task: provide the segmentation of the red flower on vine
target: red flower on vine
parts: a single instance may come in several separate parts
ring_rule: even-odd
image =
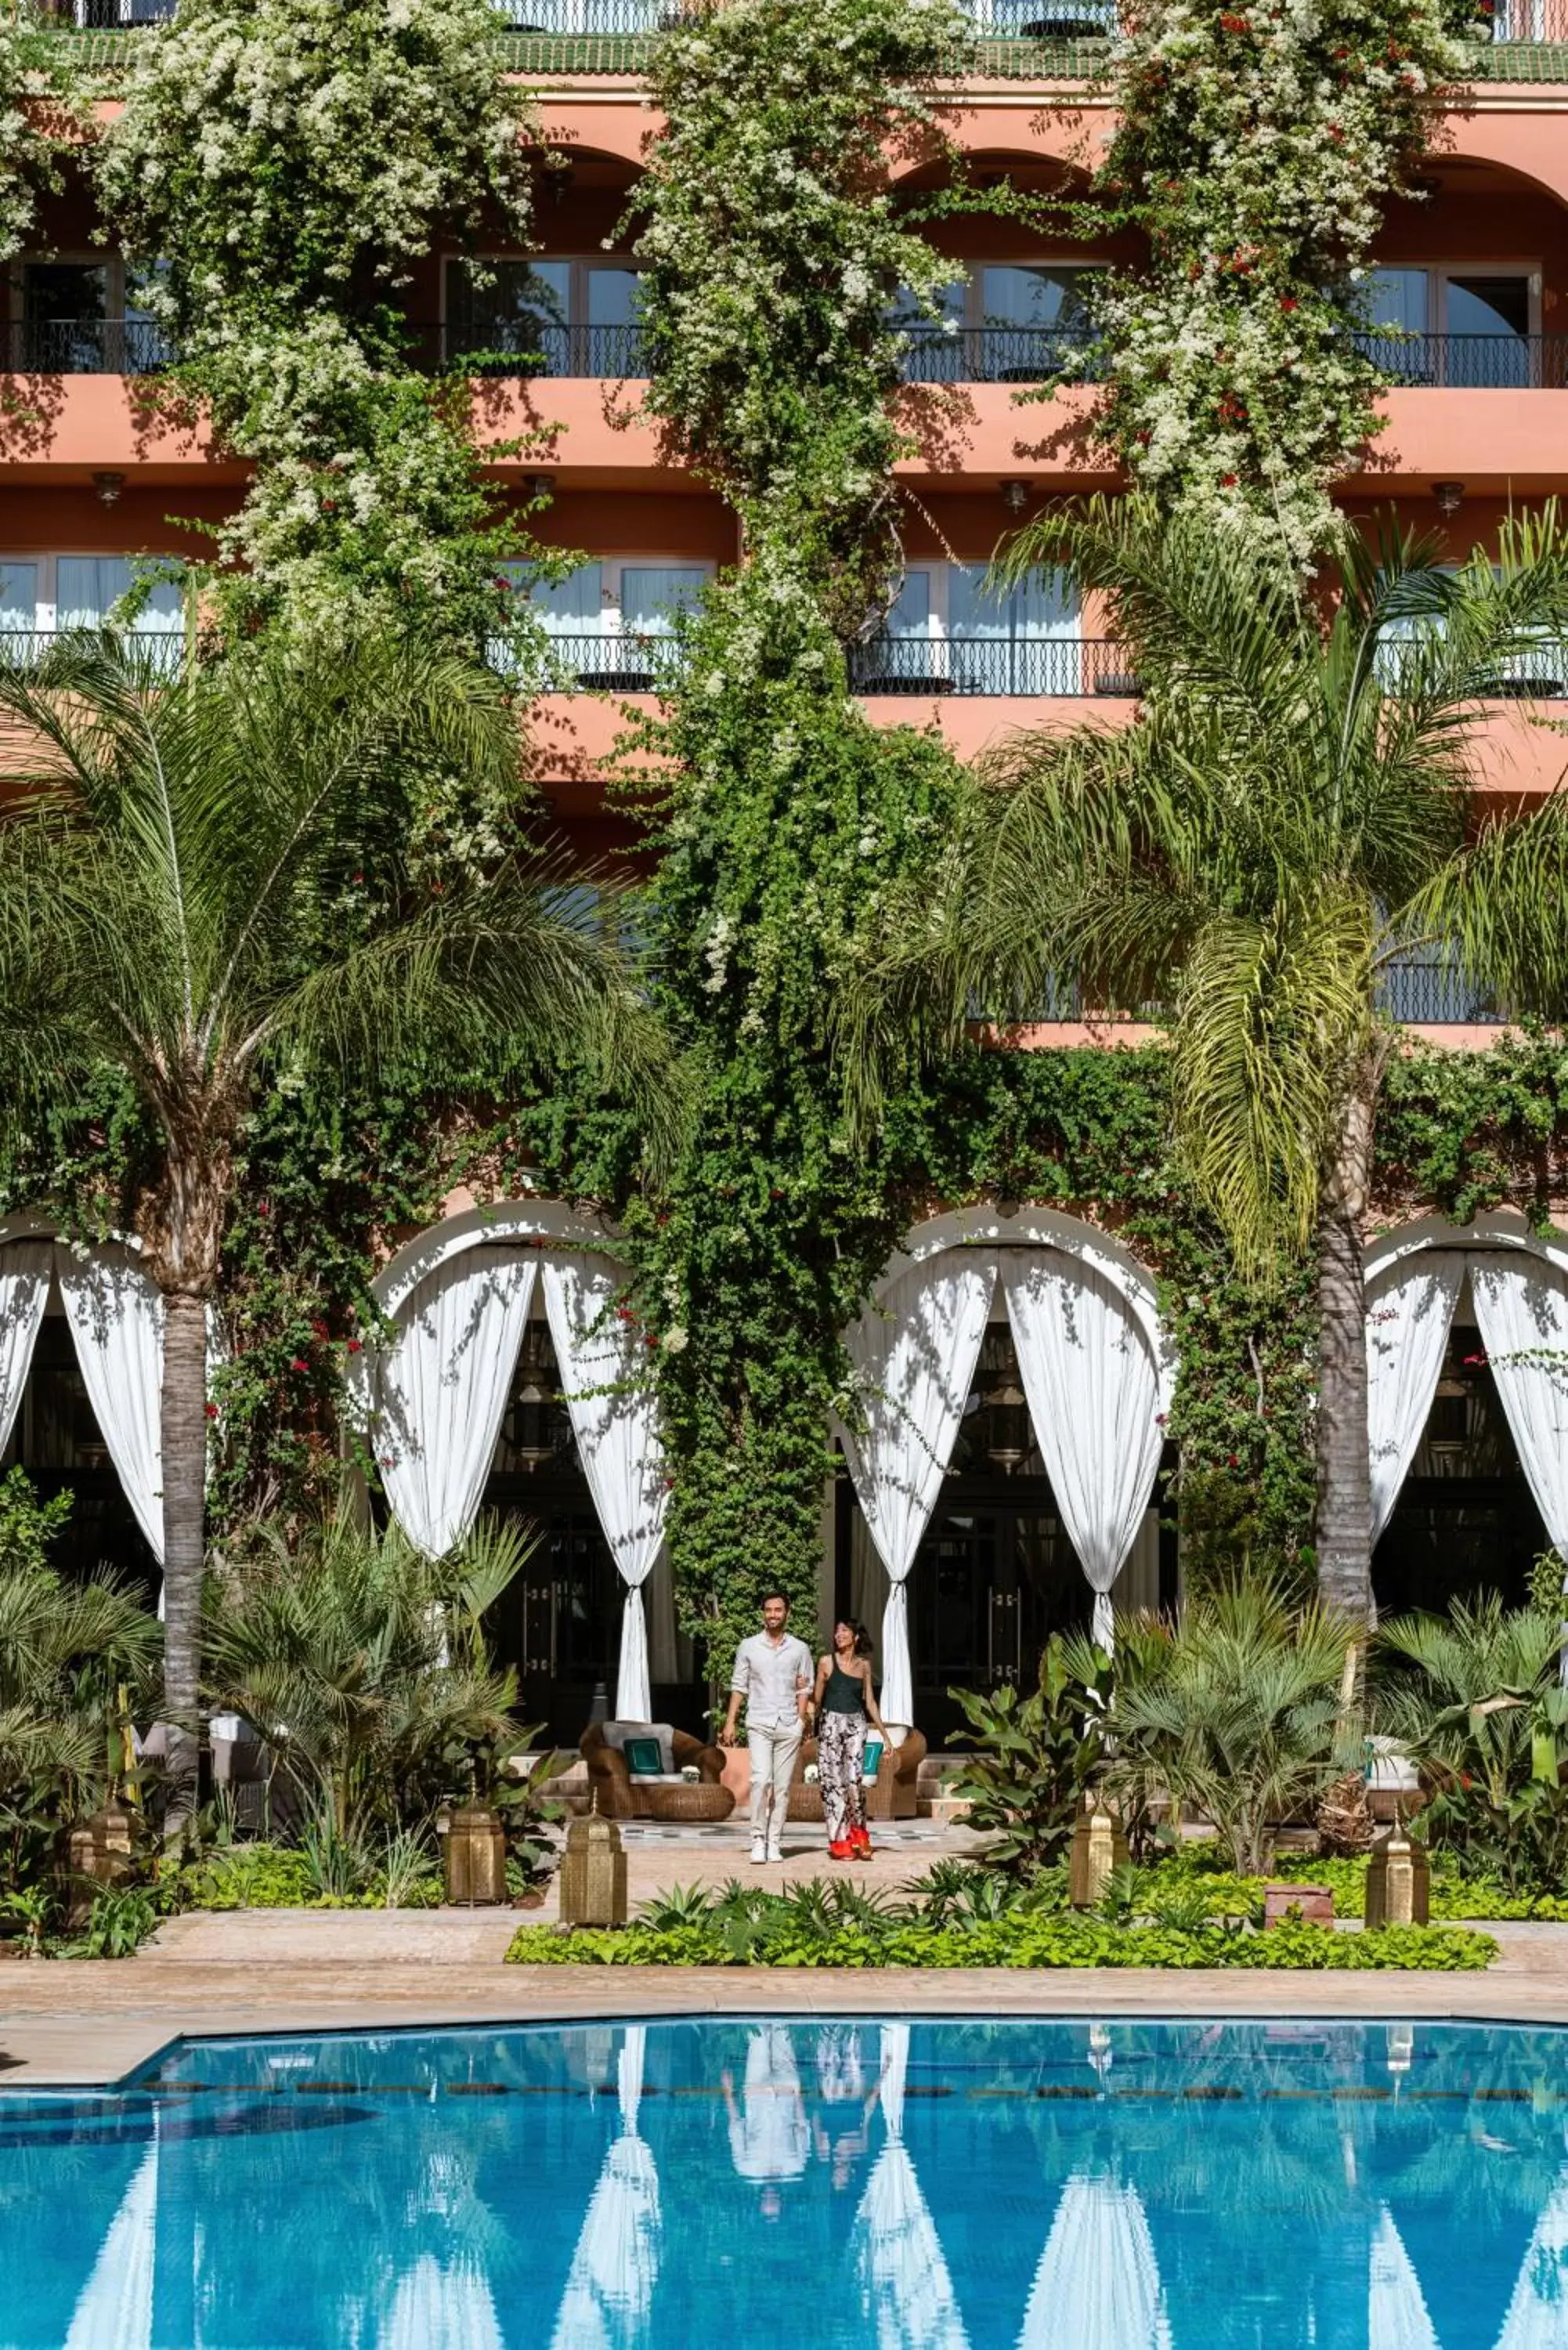
[[[1244,16],[1223,12],[1219,19],[1221,29],[1230,34],[1236,35],[1249,34],[1251,30],[1250,19]]]
[[[310,1324],[311,1330],[316,1336],[324,1341],[328,1340],[330,1336],[329,1326],[324,1319],[313,1318]]]
[[[351,1337],[347,1343],[346,1350],[349,1356],[356,1355],[363,1351],[362,1342]]]
[[[209,1401],[204,1407],[205,1416],[210,1419],[216,1419],[219,1416],[219,1407],[214,1403]]]
[[[1279,307],[1282,312],[1296,312],[1300,307],[1299,300],[1295,297],[1288,296],[1281,296]]]
[[[309,1364],[303,1358],[297,1356],[291,1360],[289,1367],[294,1372],[297,1374],[308,1373]]]

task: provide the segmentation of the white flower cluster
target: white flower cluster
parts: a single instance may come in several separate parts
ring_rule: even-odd
[[[501,573],[500,558],[529,552],[519,533],[494,525],[462,397],[420,375],[405,353],[395,300],[440,234],[526,243],[531,190],[524,134],[535,129],[521,95],[495,71],[491,0],[182,0],[175,22],[138,46],[97,161],[104,203],[135,257],[157,264],[150,301],[181,351],[177,388],[206,402],[223,442],[254,468],[244,505],[216,533],[230,598],[318,636],[421,608],[472,642],[493,632],[530,640],[524,675],[542,676],[547,652]],[[485,846],[483,821],[469,827],[478,855]]]
[[[59,44],[49,37],[32,0],[16,0],[0,17],[0,264],[9,264],[24,248],[35,226],[40,192],[59,186],[59,160],[66,141],[79,126],[84,99]]]
[[[1354,343],[1361,284],[1386,201],[1422,151],[1430,91],[1463,68],[1439,0],[1242,0],[1220,8],[1193,0],[1155,0],[1130,21],[1111,68],[1122,121],[1103,177],[1109,197],[1149,234],[1147,269],[1105,279],[1096,298],[1109,380],[1105,419],[1135,479],[1175,503],[1193,500],[1252,529],[1262,521],[1303,569],[1335,528],[1329,490],[1374,431],[1377,371]]]

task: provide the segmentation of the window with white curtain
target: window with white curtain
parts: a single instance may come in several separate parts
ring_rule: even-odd
[[[900,289],[888,317],[910,337],[904,361],[907,378],[919,381],[1033,381],[1070,365],[1075,354],[1085,349],[1093,336],[1090,294],[1093,269],[1080,263],[1054,262],[976,265],[966,277],[945,284],[936,295],[937,317],[922,317],[909,289]]]
[[[1526,631],[1518,649],[1500,660],[1494,682],[1497,699],[1562,698],[1568,691],[1568,645],[1545,628]],[[1397,693],[1403,681],[1413,677],[1413,647],[1442,639],[1447,623],[1442,613],[1409,615],[1389,620],[1380,629],[1374,660],[1379,682],[1386,692]],[[1443,566],[1443,572],[1451,575],[1459,567]]]
[[[0,628],[8,632],[31,631],[45,636],[57,631],[97,628],[110,622],[135,635],[157,639],[180,638],[184,629],[184,591],[178,578],[160,578],[142,587],[134,616],[117,609],[133,591],[147,566],[163,558],[121,555],[47,555],[13,556],[0,564]]]
[[[919,691],[924,686],[967,694],[1073,694],[1081,691],[1081,617],[1077,593],[1064,572],[1046,571],[1008,588],[989,584],[986,565],[915,564],[908,569],[877,640],[863,649],[861,667],[873,682],[882,678],[890,690]]]
[[[714,575],[712,565],[606,558],[584,564],[559,581],[529,580],[528,567],[512,562],[503,567],[539,617],[562,664],[590,674],[629,680],[650,664],[652,644],[674,635],[678,614],[693,608]],[[636,690],[625,681],[620,690]]]

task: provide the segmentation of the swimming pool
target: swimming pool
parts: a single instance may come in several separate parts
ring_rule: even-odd
[[[713,2021],[216,2042],[176,2046],[120,2095],[0,2096],[0,2342],[6,2350],[1568,2350],[1568,2037],[1545,2031],[1420,2024]]]

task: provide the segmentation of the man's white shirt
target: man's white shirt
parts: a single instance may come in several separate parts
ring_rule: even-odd
[[[744,1638],[737,1649],[731,1688],[747,1698],[747,1728],[770,1729],[799,1724],[799,1698],[812,1687],[813,1662],[810,1651],[800,1638],[788,1634],[775,1646],[763,1632]]]

